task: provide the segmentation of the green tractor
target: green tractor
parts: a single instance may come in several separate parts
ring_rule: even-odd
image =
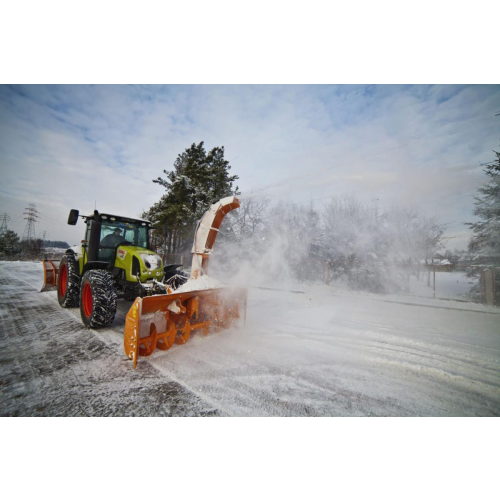
[[[52,261],[44,260],[44,284],[42,292],[52,286],[57,288],[58,303],[63,307],[80,307],[82,321],[87,327],[96,328],[108,326],[113,322],[116,312],[118,298],[133,300],[138,297],[167,293],[169,288],[165,281],[170,279],[170,289],[174,288],[172,278],[176,285],[188,279],[178,269],[179,265],[162,266],[162,259],[150,248],[150,237],[151,225],[149,221],[101,213],[96,210],[91,216],[79,216],[79,210],[71,210],[67,224],[76,225],[79,217],[83,218],[86,224],[85,237],[80,246],[74,246],[68,249],[58,265]]]

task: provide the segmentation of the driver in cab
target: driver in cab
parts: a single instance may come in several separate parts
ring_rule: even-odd
[[[113,232],[105,236],[100,242],[99,257],[102,260],[110,261],[113,257],[116,249],[120,243],[124,241],[122,234],[121,228],[116,228]]]
[[[118,246],[118,244],[122,242],[124,238],[123,239],[122,233],[120,228],[116,228],[113,232],[105,236],[101,241],[101,246],[108,247],[114,247]]]

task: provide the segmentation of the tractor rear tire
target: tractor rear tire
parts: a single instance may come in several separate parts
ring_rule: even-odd
[[[80,309],[82,321],[87,327],[96,329],[111,325],[115,317],[117,306],[117,297],[114,282],[110,273],[105,270],[95,269],[86,272],[83,276],[80,289]]]
[[[73,255],[67,254],[62,257],[59,267],[57,290],[57,295],[60,306],[65,308],[78,307],[79,302],[80,282],[80,277],[78,274],[78,266]]]

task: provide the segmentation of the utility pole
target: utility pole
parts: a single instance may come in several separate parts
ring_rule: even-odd
[[[433,298],[437,297],[436,296],[436,267],[433,263]]]
[[[26,226],[23,235],[23,240],[28,241],[33,241],[36,239],[35,228],[35,223],[39,217],[37,209],[35,204],[29,204],[29,207],[25,209],[24,215],[28,215],[23,219],[27,220]]]
[[[6,213],[4,213],[4,214],[0,216],[0,221],[2,221],[2,224],[0,228],[0,237],[8,231],[7,223],[9,219],[10,221],[10,216]]]

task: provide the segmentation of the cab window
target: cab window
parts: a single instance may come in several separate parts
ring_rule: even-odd
[[[105,237],[109,235],[113,235],[117,227],[120,231],[120,237],[121,241],[126,241],[132,245],[144,248],[148,248],[148,230],[147,226],[139,226],[132,223],[102,221],[101,230],[101,243]]]

